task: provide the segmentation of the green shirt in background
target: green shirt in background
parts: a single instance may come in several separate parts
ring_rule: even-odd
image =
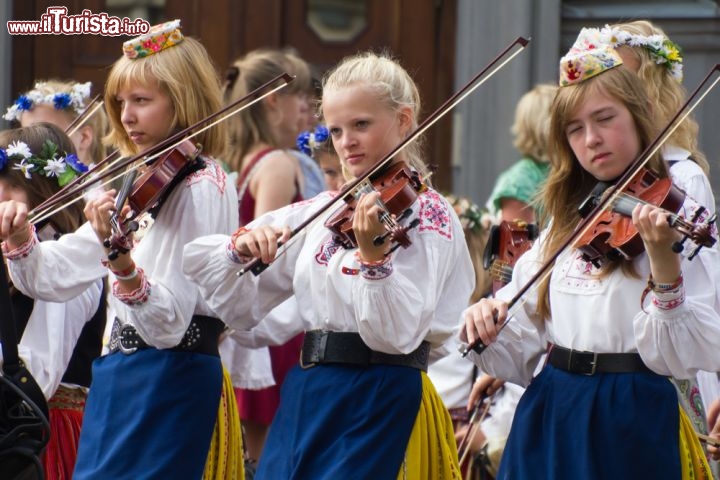
[[[537,162],[527,157],[520,160],[508,169],[501,173],[497,179],[491,195],[487,203],[486,207],[493,215],[497,215],[500,209],[500,205],[501,199],[505,198],[514,199],[529,204],[532,200],[542,184],[546,179],[548,175],[550,166],[549,163]]]

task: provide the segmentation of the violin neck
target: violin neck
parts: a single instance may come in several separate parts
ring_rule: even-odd
[[[621,192],[613,203],[612,209],[616,212],[628,217],[632,217],[632,212],[635,206],[639,204],[644,205],[649,203],[635,197]],[[669,211],[666,211],[669,215],[668,221],[671,225],[675,224],[679,224],[683,226],[687,226],[687,223],[678,215]]]
[[[135,180],[138,174],[138,170],[133,169],[125,175],[122,186],[116,197],[116,202],[115,206],[117,210],[117,214],[119,214],[126,201],[130,194]]]

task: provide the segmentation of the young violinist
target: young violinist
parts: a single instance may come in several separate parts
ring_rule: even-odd
[[[560,86],[551,111],[550,143],[551,173],[542,191],[542,207],[552,222],[516,265],[510,285],[499,291],[496,299],[483,299],[464,312],[464,340],[489,345],[481,354],[471,352],[472,358],[484,372],[528,387],[518,405],[498,474],[500,478],[602,479],[607,478],[709,478],[709,468],[692,426],[679,405],[675,389],[666,377],[691,378],[699,369],[716,370],[720,364],[717,345],[720,340],[720,320],[715,300],[718,246],[704,247],[694,259],[689,258],[695,247],[689,241],[679,255],[672,248],[682,235],[668,225],[669,212],[655,205],[636,203],[630,219],[641,239],[645,251],[629,259],[619,252],[596,263],[586,260],[581,246],[564,249],[555,260],[551,274],[514,306],[512,320],[499,332],[508,314],[508,301],[575,230],[581,218],[576,209],[601,181],[611,183],[623,174],[663,127],[654,123],[652,105],[639,78],[625,66],[613,47],[600,46],[590,31],[583,29],[576,43],[560,63]],[[706,193],[688,191],[677,214],[690,219],[701,206],[693,199]],[[667,167],[660,154],[652,155],[646,167],[667,178]],[[534,379],[532,375],[542,354],[548,353],[546,364]],[[714,239],[718,237],[714,225],[710,230]]]
[[[6,242],[11,272],[19,289],[46,300],[63,301],[74,296],[107,274],[111,288],[108,315],[114,322],[107,355],[93,362],[93,383],[87,401],[74,478],[201,478],[204,470],[223,387],[223,373],[218,351],[218,340],[224,326],[198,294],[198,288],[181,274],[181,255],[184,244],[202,235],[231,232],[237,224],[237,199],[233,186],[212,156],[221,154],[225,146],[225,131],[220,124],[192,138],[202,146],[202,154],[192,161],[184,177],[176,177],[160,205],[136,217],[141,229],[124,239],[110,228],[110,213],[116,210],[115,191],[109,191],[89,202],[84,211],[88,221],[77,232],[63,236],[60,240],[38,243],[28,222],[25,205],[15,202],[0,203],[0,235]],[[183,37],[178,20],[153,27],[149,33],[123,44],[124,55],[112,66],[105,88],[105,102],[111,125],[109,140],[128,156],[147,151],[173,133],[197,122],[221,108],[220,82],[203,46],[194,39]],[[103,243],[110,238],[117,240],[109,249]],[[144,167],[152,173],[153,163]]]
[[[37,82],[32,89],[20,95],[12,105],[8,107],[3,119],[10,121],[17,121],[22,128],[39,122],[48,122],[56,125],[66,131],[81,113],[90,106],[90,95],[92,86],[90,82],[83,83],[51,79]],[[73,132],[67,132],[73,143],[79,159],[84,165],[90,166],[104,159],[107,154],[102,139],[107,133],[107,117],[103,108],[98,108]]]
[[[91,383],[91,362],[100,355],[106,316],[102,280],[98,279],[90,284],[76,296],[63,302],[54,302],[31,298],[11,287],[11,299],[18,335],[20,356],[49,401],[50,439],[42,459],[46,479],[70,479],[74,468],[88,387]],[[61,184],[85,172],[88,168],[79,161],[69,138],[57,127],[49,123],[41,123],[28,127],[0,132],[0,202],[15,200],[34,207],[61,189]],[[83,223],[82,203],[79,202],[55,214],[38,227],[41,239],[53,239],[77,229]]]
[[[679,110],[686,100],[687,94],[683,85],[683,60],[679,47],[657,26],[645,19],[631,22],[607,25],[599,30],[598,35],[604,42],[614,46],[626,66],[639,75],[654,106],[653,114],[661,124],[667,123]],[[686,191],[703,192],[703,196],[694,198],[702,205],[716,205],[708,178],[709,166],[707,159],[698,146],[699,125],[691,115],[681,123],[662,148],[663,156],[667,163],[675,185]],[[717,375],[713,372],[699,371],[696,378],[686,379],[673,379],[682,405],[699,433],[706,433],[707,429],[704,407],[708,406],[712,398],[720,393]]]
[[[411,212],[408,222],[418,218],[420,224],[406,232],[411,245],[389,252],[396,240],[389,237],[375,239],[387,231],[379,219],[381,191],[360,194],[351,220],[357,247],[324,225],[329,218],[348,211],[344,204],[320,211],[336,194],[327,192],[308,200],[262,215],[230,237],[220,234],[199,239],[185,246],[184,270],[198,285],[208,304],[236,329],[249,329],[285,298],[295,294],[305,332],[300,365],[293,368],[286,377],[279,408],[269,432],[255,478],[458,478],[457,454],[449,416],[426,374],[428,357],[451,335],[454,319],[474,288],[474,274],[459,220],[445,199],[425,184],[418,184],[409,197]],[[344,59],[324,80],[322,114],[344,168],[353,177],[361,176],[382,159],[416,127],[420,100],[416,85],[399,63],[384,55],[365,53]],[[409,174],[424,171],[418,143],[413,143],[393,157],[393,169],[407,164]],[[289,230],[320,210],[319,219],[292,239],[289,248],[276,257],[278,240],[286,240]],[[243,264],[257,256],[270,266],[260,274],[236,275]]]

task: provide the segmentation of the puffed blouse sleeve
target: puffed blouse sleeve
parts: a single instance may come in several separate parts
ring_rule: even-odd
[[[646,364],[655,372],[677,378],[689,378],[694,376],[698,370],[720,371],[720,303],[718,299],[720,272],[720,255],[717,244],[709,248],[705,246],[693,260],[688,259],[692,249],[692,243],[687,240],[681,263],[683,283],[678,293],[669,298],[653,292],[649,295],[650,301],[646,301],[645,311],[640,311],[634,318],[633,323],[638,350]],[[691,218],[699,206],[689,194],[680,212],[684,218]],[[713,223],[712,234],[717,241],[717,229]],[[707,218],[708,212],[702,217]]]
[[[531,287],[523,298],[515,304],[509,313],[511,317],[495,341],[480,354],[471,351],[468,356],[481,370],[495,377],[526,387],[530,382],[547,345],[545,322],[537,314],[537,291]],[[541,257],[541,245],[545,236],[544,231],[530,249],[518,259],[514,267],[511,281],[496,294],[496,298],[509,302],[514,296],[530,279],[538,270],[542,264]]]
[[[290,240],[287,247],[277,257],[270,266],[257,276],[250,272],[238,276],[243,262],[234,252],[228,235],[212,235],[199,238],[187,244],[184,249],[183,270],[186,276],[198,286],[200,294],[210,307],[231,328],[238,330],[249,330],[255,326],[276,306],[293,294],[293,278],[297,259],[306,235],[300,232]],[[265,225],[296,227],[331,197],[324,192],[310,200],[293,204],[265,214],[250,222],[245,228],[250,230]]]
[[[75,232],[63,235],[58,241],[38,242],[36,237],[32,236],[29,242],[12,251],[7,251],[3,243],[3,250],[7,257],[10,274],[14,284],[20,291],[32,298],[53,302],[65,302],[83,293],[99,279],[107,275],[107,269],[100,263],[106,256],[103,248],[89,224],[85,223]]]
[[[434,348],[440,348],[451,335],[461,311],[467,304],[475,284],[475,276],[461,225],[454,211],[444,198],[434,191],[430,190],[420,195],[417,201],[418,226],[410,232],[412,243],[407,249],[399,248],[381,264],[369,265],[360,262],[360,274],[352,289],[352,303],[358,331],[366,344],[372,349],[393,354],[413,352],[424,339]],[[336,269],[330,274],[339,277],[344,274]]]

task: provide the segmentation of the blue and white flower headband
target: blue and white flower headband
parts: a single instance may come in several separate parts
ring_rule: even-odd
[[[72,153],[64,156],[58,152],[58,146],[50,140],[46,140],[39,154],[33,154],[27,144],[21,141],[12,142],[6,149],[0,149],[0,172],[12,161],[16,161],[12,168],[22,171],[26,179],[31,180],[34,173],[48,178],[56,177],[60,187],[64,186],[81,174],[88,171],[88,167],[81,162],[76,155]]]
[[[14,104],[9,107],[3,117],[7,121],[19,120],[23,111],[31,110],[37,104],[46,104],[51,105],[57,110],[65,110],[72,109],[79,115],[85,107],[86,101],[90,95],[92,83],[88,82],[81,84],[75,82],[69,92],[60,92],[44,94],[43,91],[47,91],[46,82],[37,82],[32,90],[18,97]]]
[[[313,132],[307,131],[302,132],[297,138],[296,143],[298,149],[307,155],[313,156],[313,151],[317,150],[329,137],[329,130],[323,125],[318,125]]]

